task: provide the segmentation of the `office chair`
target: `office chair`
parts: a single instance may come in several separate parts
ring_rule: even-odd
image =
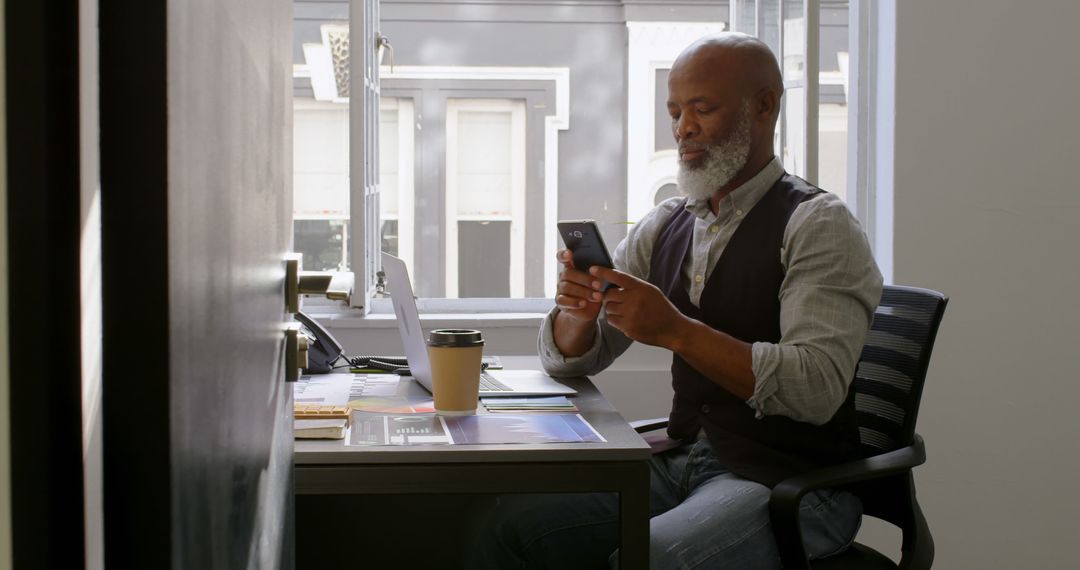
[[[785,570],[902,569],[929,569],[934,556],[934,544],[926,521],[916,500],[912,469],[926,460],[923,440],[914,430],[926,373],[937,331],[948,300],[945,295],[931,290],[899,286],[885,286],[858,364],[854,381],[856,412],[864,458],[794,476],[777,484],[772,491],[769,504],[771,522]],[[858,543],[833,556],[808,562],[801,538],[798,514],[800,499],[809,492],[827,488],[851,491],[863,501],[864,514],[888,521],[903,530],[902,555],[899,566],[879,552]],[[631,422],[639,434],[665,427],[666,418]]]

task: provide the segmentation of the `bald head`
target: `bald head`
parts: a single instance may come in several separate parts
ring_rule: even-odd
[[[774,54],[764,42],[747,34],[732,32],[722,32],[700,38],[684,50],[672,65],[671,74],[684,73],[698,73],[713,76],[719,89],[729,90],[743,97],[752,97],[764,90],[771,90],[779,99],[784,90],[780,68]]]

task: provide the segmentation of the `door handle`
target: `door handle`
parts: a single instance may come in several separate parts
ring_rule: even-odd
[[[347,289],[343,290],[339,289],[335,290],[330,289],[335,274],[328,272],[302,271],[302,254],[293,252],[286,255],[285,299],[286,311],[293,315],[301,310],[301,295],[322,295],[331,300],[339,300],[348,302],[351,296],[351,284],[344,284]]]
[[[288,253],[285,260],[286,266],[285,291],[284,290],[285,298],[286,311],[292,315],[300,311],[300,271],[302,259],[302,254],[298,253]]]
[[[290,383],[298,381],[300,374],[300,369],[308,367],[308,337],[299,331],[299,323],[289,325],[285,332],[286,337],[285,360],[285,381]]]

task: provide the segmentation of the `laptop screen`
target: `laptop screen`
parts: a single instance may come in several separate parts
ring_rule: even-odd
[[[424,385],[430,387],[431,383],[430,368],[425,336],[421,324],[407,268],[403,260],[384,252],[382,256],[382,263],[387,279],[387,286],[390,293],[405,354],[409,364],[411,375]]]

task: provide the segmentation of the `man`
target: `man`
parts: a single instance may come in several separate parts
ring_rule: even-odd
[[[679,188],[688,197],[666,200],[635,225],[613,255],[617,270],[595,267],[588,274],[574,267],[569,252],[558,252],[562,268],[555,307],[542,328],[539,345],[544,368],[553,375],[591,375],[605,368],[634,341],[671,349],[674,398],[667,434],[681,445],[652,457],[650,552],[652,568],[778,568],[779,560],[767,510],[770,487],[792,474],[854,458],[858,441],[850,384],[862,344],[881,292],[882,280],[859,224],[839,199],[785,172],[773,153],[773,136],[784,86],[775,58],[765,44],[747,35],[726,33],[700,39],[679,55],[670,72],[668,106],[679,154]],[[617,501],[609,494],[501,499],[490,563],[503,567],[591,568],[617,560]],[[805,498],[800,516],[808,554],[818,558],[845,548],[856,533],[862,512],[858,499],[846,492],[822,491]],[[599,289],[605,280],[618,286],[604,293]]]

